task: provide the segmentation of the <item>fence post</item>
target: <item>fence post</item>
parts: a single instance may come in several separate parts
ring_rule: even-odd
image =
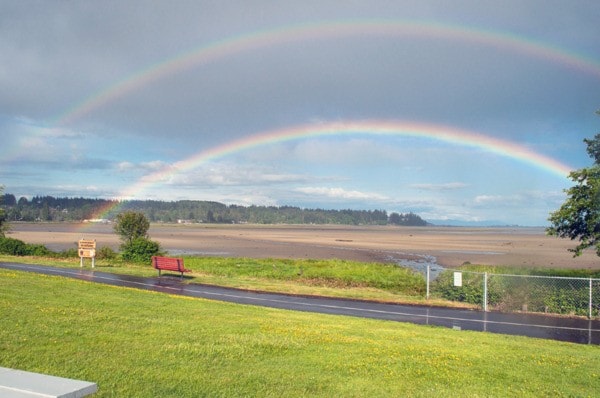
[[[589,319],[592,319],[593,315],[592,312],[593,308],[592,301],[592,290],[593,286],[592,279],[591,277],[589,280]]]
[[[483,285],[484,283],[483,290],[483,311],[486,312],[488,311],[487,304],[487,296],[488,280],[488,276],[487,272],[484,272],[484,278]]]
[[[427,301],[429,299],[430,291],[430,281],[429,283],[430,277],[430,267],[431,266],[427,265],[426,270],[426,297]]]

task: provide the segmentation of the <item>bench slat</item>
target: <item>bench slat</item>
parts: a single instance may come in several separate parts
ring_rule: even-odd
[[[185,268],[183,261],[183,258],[177,258],[157,256],[153,256],[152,261],[153,267],[158,270],[160,276],[162,270],[169,271],[173,271],[180,272],[182,277],[184,272],[191,272],[191,270]]]

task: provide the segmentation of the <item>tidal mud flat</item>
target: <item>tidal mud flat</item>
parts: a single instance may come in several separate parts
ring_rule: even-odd
[[[398,263],[403,261],[418,264],[436,264],[445,267],[455,267],[467,262],[474,264],[523,266],[536,267],[600,269],[600,260],[593,251],[586,252],[580,257],[574,258],[568,250],[577,244],[569,240],[546,236],[543,228],[520,228],[516,227],[488,228],[444,227],[339,226],[335,225],[284,225],[152,224],[149,231],[150,238],[160,243],[162,248],[173,255],[187,254],[194,255],[263,258],[300,258],[323,259],[335,258],[360,261]],[[77,223],[12,223],[9,236],[29,243],[42,244],[53,250],[75,248],[79,239],[96,239],[98,247],[107,246],[117,250],[120,242],[111,224]]]

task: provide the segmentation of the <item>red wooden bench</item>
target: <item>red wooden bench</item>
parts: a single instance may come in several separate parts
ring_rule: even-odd
[[[161,275],[161,271],[169,271],[180,272],[182,278],[184,272],[191,272],[191,270],[185,268],[184,265],[183,258],[177,258],[157,256],[152,256],[152,264],[154,268],[158,270],[159,278]]]

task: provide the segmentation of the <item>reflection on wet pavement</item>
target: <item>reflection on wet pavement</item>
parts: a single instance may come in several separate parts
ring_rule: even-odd
[[[276,308],[391,320],[426,325],[442,326],[456,330],[467,330],[534,337],[586,344],[600,344],[600,320],[591,320],[580,318],[555,317],[531,314],[517,314],[477,311],[432,307],[391,304],[352,300],[294,296],[279,294],[254,292],[206,285],[184,283],[179,276],[147,277],[114,274],[86,269],[68,269],[43,266],[11,263],[0,263],[0,268],[56,275],[117,286],[129,287],[165,293]]]

